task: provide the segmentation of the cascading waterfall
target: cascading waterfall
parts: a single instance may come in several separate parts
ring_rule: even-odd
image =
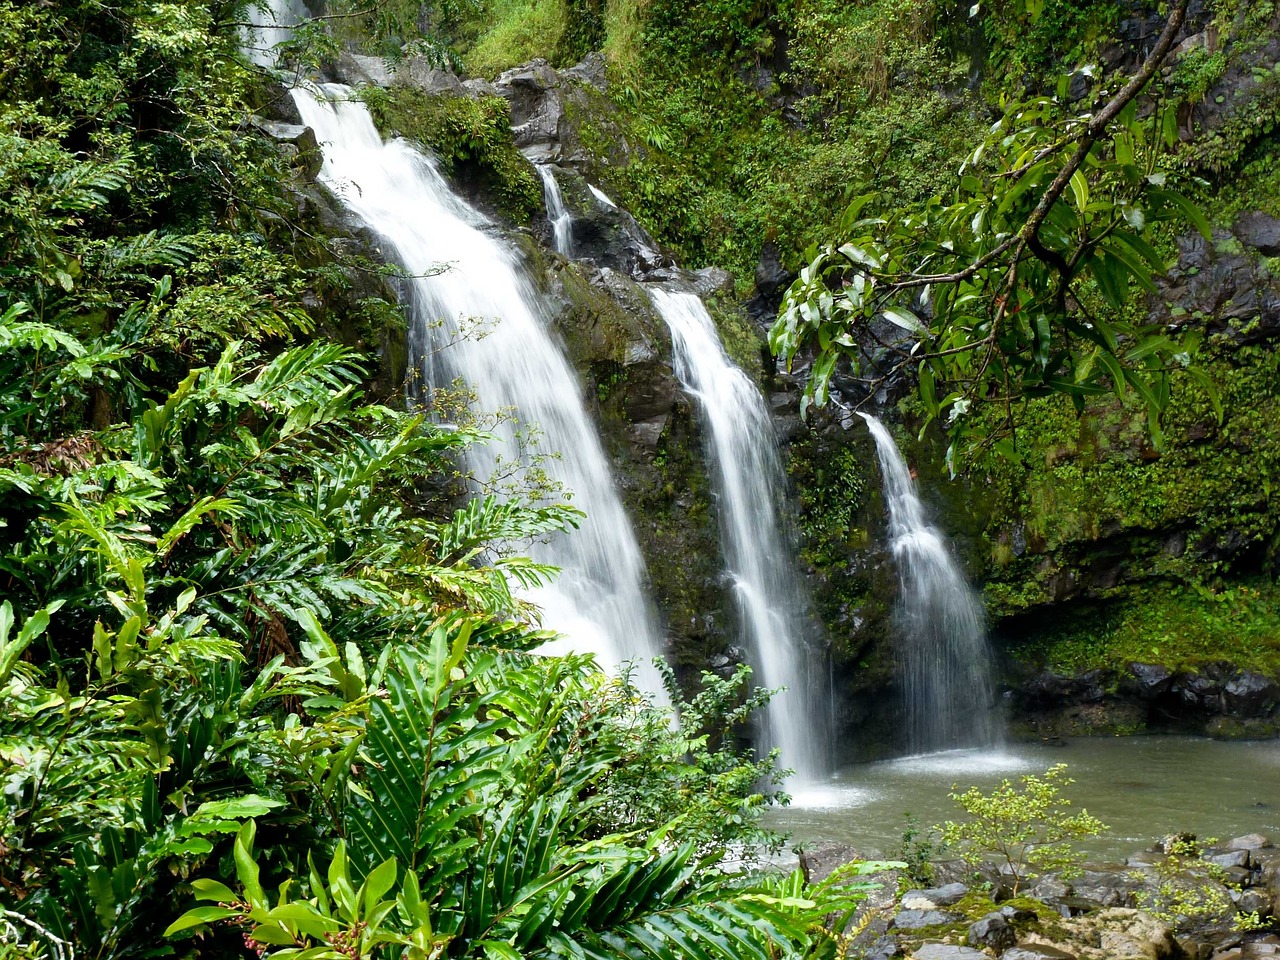
[[[696,400],[702,413],[724,551],[743,637],[757,667],[757,679],[763,686],[788,688],[771,702],[766,714],[770,745],[780,748],[783,765],[795,769],[798,780],[811,782],[825,771],[824,754],[828,741],[824,699],[819,692],[825,670],[812,662],[803,639],[813,622],[804,590],[794,569],[777,509],[778,495],[785,485],[774,429],[759,389],[726,354],[711,318],[701,300],[693,294],[657,288],[650,295],[672,334],[675,373],[683,386]]]
[[[663,649],[645,591],[646,569],[595,430],[586,413],[576,377],[548,333],[536,293],[512,250],[494,236],[494,226],[453,194],[432,161],[403,140],[382,141],[365,106],[343,85],[325,85],[316,92],[298,88],[293,94],[305,124],[313,128],[325,154],[320,179],[388,245],[390,255],[408,272],[406,305],[411,315],[411,349],[428,385],[447,386],[457,377],[474,392],[482,411],[514,410],[533,433],[523,435],[507,417],[494,428],[499,440],[469,448],[468,468],[481,483],[517,466],[526,479],[542,471],[587,514],[579,530],[530,547],[535,560],[559,566],[561,574],[553,584],[527,591],[526,597],[542,607],[544,625],[565,635],[560,648],[594,652],[605,668],[636,660],[638,683],[657,694],[662,690],[649,661]]]
[[[573,240],[572,217],[565,205],[562,192],[550,168],[542,163],[535,166],[543,185],[545,203],[549,219],[553,229],[553,241],[556,252],[567,257],[573,257]]]
[[[276,67],[276,46],[289,39],[293,28],[309,16],[302,0],[258,0],[247,7],[247,14],[250,25],[243,30],[243,50],[252,62],[261,67],[269,69]]]
[[[898,658],[904,689],[911,752],[926,752],[961,747],[990,746],[1000,739],[1001,727],[995,707],[991,660],[981,602],[967,583],[942,533],[928,522],[910,472],[891,434],[878,419],[862,412],[875,441],[883,477],[892,548],[900,580]]]

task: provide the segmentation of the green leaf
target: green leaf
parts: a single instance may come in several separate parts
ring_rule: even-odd
[[[164,932],[164,937],[169,937],[176,933],[212,922],[242,915],[239,910],[219,907],[199,907],[189,910],[172,923]]]

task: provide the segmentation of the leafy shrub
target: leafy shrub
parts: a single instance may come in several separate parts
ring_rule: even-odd
[[[970,815],[967,820],[946,822],[939,827],[942,843],[958,848],[966,862],[976,865],[993,858],[1012,882],[1014,896],[1030,876],[1047,871],[1056,871],[1066,880],[1078,875],[1085,855],[1072,847],[1072,841],[1094,837],[1106,830],[1106,826],[1083,810],[1071,812],[1071,802],[1060,795],[1060,789],[1074,782],[1066,775],[1066,764],[1058,764],[1049,768],[1043,776],[1025,775],[1019,778],[1021,787],[1006,779],[990,794],[983,794],[977,787],[948,795]]]

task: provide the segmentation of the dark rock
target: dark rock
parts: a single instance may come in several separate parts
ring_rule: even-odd
[[[998,912],[1009,921],[1015,924],[1033,921],[1037,918],[1035,912],[1027,909],[1010,905],[1005,905],[1000,907]]]
[[[601,52],[591,52],[579,63],[563,71],[562,77],[590,86],[603,93],[607,90],[607,61]]]
[[[314,130],[308,126],[278,122],[259,117],[252,117],[252,123],[257,129],[289,151],[293,162],[311,181],[317,176],[324,160]]]
[[[1258,211],[1242,214],[1237,220],[1233,228],[1234,235],[1247,246],[1255,248],[1266,257],[1280,256],[1280,219]]]
[[[865,960],[892,960],[892,958],[901,957],[902,953],[898,940],[892,936],[882,936],[873,942],[865,954]]]
[[[911,931],[957,923],[963,919],[962,915],[952,912],[936,910],[907,909],[899,911],[894,917],[893,925],[900,930]]]
[[[535,163],[560,159],[561,122],[564,114],[562,99],[560,95],[560,77],[545,59],[535,59],[529,63],[504,72],[493,83],[499,95],[507,99],[511,106],[512,135],[516,145]]]
[[[966,940],[970,946],[977,948],[989,948],[998,953],[1016,944],[1016,935],[1007,918],[999,912],[993,912],[983,917],[969,926]]]
[[[1074,891],[1071,885],[1053,875],[1048,875],[1037,880],[1035,884],[1028,888],[1027,895],[1033,898],[1044,902],[1060,900],[1073,895]]]
[[[1245,671],[1239,676],[1229,681],[1224,687],[1224,701],[1227,712],[1235,716],[1250,718],[1260,718],[1268,716],[1273,713],[1280,699],[1280,686],[1270,679],[1256,673]]]
[[[1167,693],[1173,684],[1173,673],[1163,665],[1134,662],[1128,665],[1128,675],[1122,682],[1125,689],[1141,699],[1153,700]]]

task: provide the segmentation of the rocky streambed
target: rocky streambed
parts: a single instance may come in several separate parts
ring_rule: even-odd
[[[961,861],[942,860],[917,868],[933,875],[933,886],[911,887],[906,874],[893,872],[877,877],[884,884],[866,903],[855,945],[866,960],[981,960],[995,956],[1007,960],[1252,960],[1280,956],[1280,937],[1275,933],[1273,912],[1280,901],[1280,852],[1268,836],[1253,833],[1208,846],[1185,834],[1170,836],[1119,863],[1091,864],[1074,876],[1047,872],[1019,889],[1009,869],[987,864],[976,869]],[[849,858],[849,847],[827,846],[805,853],[804,862],[814,880]]]

